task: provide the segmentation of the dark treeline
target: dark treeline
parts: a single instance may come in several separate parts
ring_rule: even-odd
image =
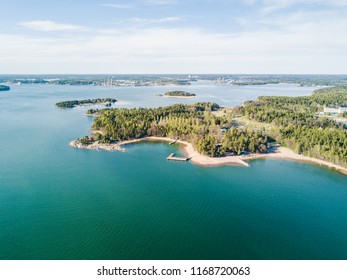
[[[12,81],[13,83],[30,84],[46,84],[65,85],[93,85],[96,83],[93,81],[85,80],[65,79],[55,79],[51,80],[43,79],[36,78],[38,79],[16,79]]]
[[[98,98],[96,99],[77,100],[69,101],[67,101],[56,103],[56,106],[60,108],[72,108],[76,106],[88,105],[103,104],[109,105],[112,103],[118,102],[116,101],[118,100],[111,98]]]
[[[167,96],[171,96],[184,97],[195,96],[195,94],[184,91],[170,91],[168,92],[167,92],[163,95]]]
[[[5,85],[0,85],[0,91],[9,91],[10,89],[10,87]]]
[[[280,82],[276,81],[270,81],[272,80],[266,81],[256,81],[252,80],[250,81],[236,81],[232,82],[232,84],[241,86],[252,85],[260,85],[273,84],[277,84]]]
[[[323,106],[347,106],[347,87],[336,87],[317,90],[313,95],[306,97],[260,97],[255,101],[247,102],[238,109],[240,113],[251,119],[261,122],[272,124],[279,128],[279,134],[273,135],[276,140],[281,142],[298,153],[313,157],[330,161],[347,167],[347,132],[344,128],[344,125],[333,120],[317,115],[317,113],[323,109]]]
[[[203,154],[214,157],[230,154],[240,154],[246,152],[266,152],[267,146],[267,137],[261,133],[252,131],[246,129],[242,130],[232,127],[231,118],[227,116],[217,117],[212,113],[220,107],[214,103],[197,103],[192,105],[187,105],[179,104],[166,107],[153,108],[147,109],[143,108],[131,109],[108,109],[96,111],[91,109],[88,113],[98,113],[93,124],[93,129],[101,131],[93,136],[93,141],[97,140],[103,143],[108,143],[114,140],[120,141],[139,138],[147,136],[154,136],[167,137],[185,140],[193,144],[197,151]],[[89,138],[84,138],[86,142]]]
[[[259,97],[257,101],[263,102],[274,107],[278,105],[282,107],[282,108],[286,108],[295,112],[306,112],[315,113],[323,110],[324,106],[331,107],[347,106],[347,86],[340,86],[338,87],[333,87],[325,88],[317,90],[313,94],[309,96],[299,97],[272,97],[274,96]]]

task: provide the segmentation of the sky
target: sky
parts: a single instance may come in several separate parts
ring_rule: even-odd
[[[210,74],[214,73],[235,74],[347,74],[347,0],[209,0],[82,0],[10,0],[3,0],[1,4],[0,29],[0,74],[166,74],[170,73],[187,74]]]

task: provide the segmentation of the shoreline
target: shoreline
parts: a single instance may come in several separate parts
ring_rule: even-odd
[[[64,108],[66,107],[60,107],[56,105],[55,106],[56,108],[63,109],[72,109],[80,107],[84,107],[99,106],[105,106],[110,103],[110,102],[103,102],[99,103],[87,103],[75,105],[72,107]],[[111,102],[111,104],[112,105],[108,107],[110,108],[114,105],[125,105],[130,103],[128,102],[123,100],[119,100],[121,101]]]
[[[294,152],[288,148],[284,147],[279,147],[274,151],[276,152],[265,154],[253,154],[246,156],[243,157],[244,160],[252,160],[266,158],[283,160],[287,160],[308,163],[321,166],[327,167],[334,170],[344,174],[347,175],[347,168],[327,161],[314,158],[303,155],[298,154]]]
[[[172,98],[185,99],[195,98],[198,96],[169,96],[163,95],[162,97],[168,98]]]
[[[347,168],[338,165],[330,162],[297,154],[288,148],[282,147],[278,147],[273,153],[259,154],[252,154],[244,156],[232,156],[218,157],[214,158],[200,154],[196,151],[191,143],[181,140],[177,140],[166,137],[149,136],[143,138],[123,141],[109,144],[102,144],[97,142],[87,145],[83,145],[75,140],[70,142],[69,145],[75,148],[79,148],[93,150],[97,150],[102,149],[108,151],[118,151],[125,152],[126,150],[123,146],[144,141],[175,142],[182,145],[181,148],[186,157],[193,163],[197,165],[209,167],[227,165],[250,167],[251,166],[248,161],[259,159],[271,159],[288,160],[302,162],[328,167],[346,175],[347,175]]]
[[[125,105],[130,103],[128,101],[120,100],[114,103],[111,104],[113,105]]]

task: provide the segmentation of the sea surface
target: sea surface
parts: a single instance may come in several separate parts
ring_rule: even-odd
[[[180,147],[176,145],[170,146],[166,143],[140,143],[127,146],[126,153],[75,149],[68,146],[69,141],[88,134],[93,118],[83,115],[88,108],[58,109],[54,105],[58,101],[103,97],[111,97],[127,102],[113,107],[146,107],[161,106],[182,102],[212,101],[225,106],[234,106],[262,95],[279,95],[300,96],[309,94],[315,89],[285,84],[261,86],[244,86],[218,85],[207,82],[198,82],[191,86],[108,88],[85,86],[31,85],[12,86],[9,92],[0,93],[0,259],[347,259],[347,177],[330,169],[304,163],[266,159],[253,161],[250,168],[227,166],[209,168],[197,166],[189,162],[170,162],[165,159],[171,152],[180,153]],[[197,99],[169,99],[157,95],[176,89],[197,93]]]

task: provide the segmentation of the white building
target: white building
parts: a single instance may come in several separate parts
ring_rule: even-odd
[[[347,112],[347,107],[343,107],[335,108],[325,107],[324,110],[324,114],[341,114],[345,112]]]

